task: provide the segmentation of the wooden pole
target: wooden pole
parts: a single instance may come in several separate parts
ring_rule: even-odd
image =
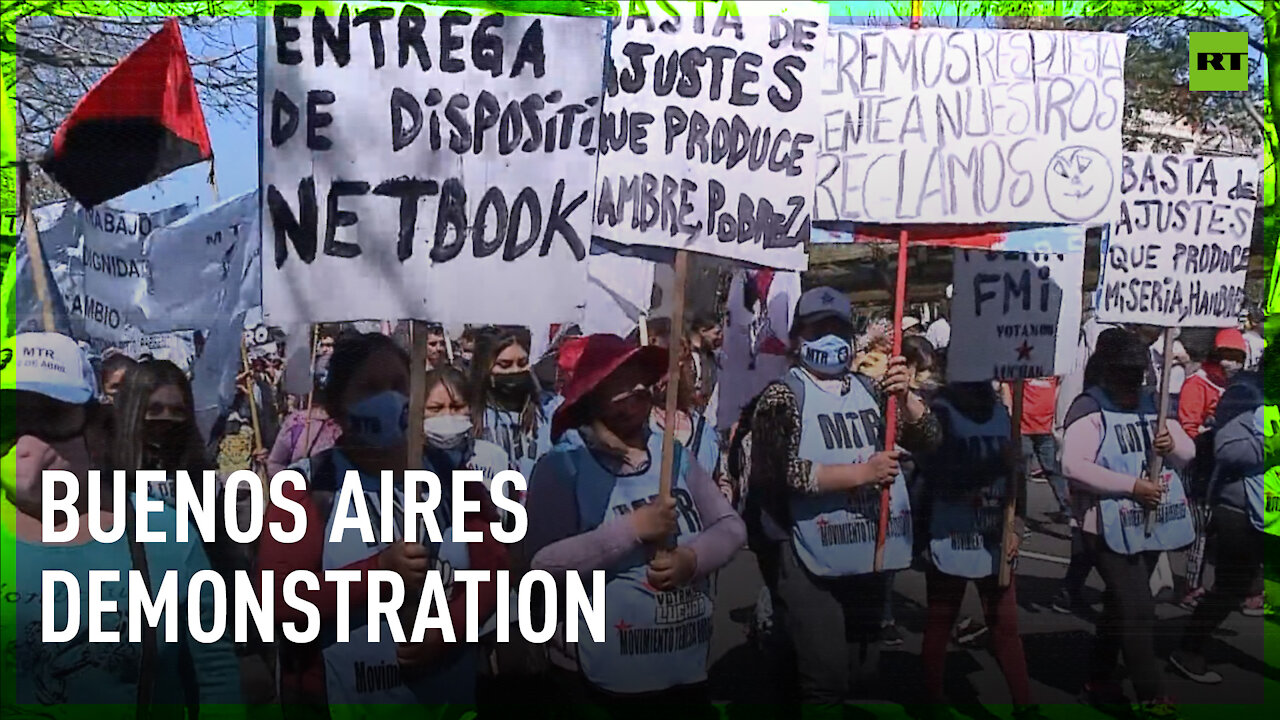
[[[639,318],[639,324],[638,322],[640,344],[641,348],[649,345],[649,336],[647,320],[647,315],[642,313]]]
[[[1022,423],[1024,412],[1025,381],[1020,380],[1012,383],[1012,401],[1011,416],[1012,424],[1010,438],[1012,452],[1018,460],[1009,471],[1004,501],[1001,545],[1000,568],[998,579],[1000,587],[1008,587],[1012,579],[1013,564],[1010,557],[1010,538],[1015,528],[1016,503],[1019,493],[1024,489],[1024,462],[1022,451]]]
[[[680,364],[684,325],[683,317],[688,269],[688,252],[681,250],[676,253],[674,291],[671,314],[671,336],[668,351],[668,372],[662,447],[662,461],[659,494],[663,499],[671,497],[675,438],[674,433],[678,398],[681,380]]]
[[[408,436],[407,449],[407,469],[421,469],[423,459],[424,437],[423,423],[426,397],[425,374],[427,351],[427,323],[423,321],[413,320],[410,329],[410,334],[412,346],[411,359],[409,421],[407,429]]]
[[[254,441],[253,445],[255,453],[263,449],[261,431],[258,410],[254,393],[256,383],[248,357],[246,344],[242,335],[240,347],[243,371],[248,375],[247,398],[249,404]]]
[[[220,194],[216,174],[216,166],[214,157],[211,156],[209,162],[209,170],[208,183],[211,189],[212,197],[212,204],[217,205],[220,201]]]
[[[311,446],[311,435],[312,413],[314,400],[315,372],[315,364],[318,348],[319,324],[313,325],[311,334],[312,346],[310,355],[309,376],[311,380],[308,392],[307,405],[305,409],[304,432],[303,436],[304,440],[303,448],[308,451]]]
[[[29,167],[24,163],[19,165],[18,171],[20,183],[19,194],[22,215],[24,239],[35,291],[41,304],[42,312],[42,329],[46,332],[56,332],[54,308],[48,285],[46,269],[36,221],[31,206],[29,175]]]
[[[906,287],[908,258],[909,231],[904,228],[899,231],[898,248],[898,262],[895,292],[892,357],[900,357],[902,348],[902,327],[906,298]],[[881,491],[877,537],[874,559],[874,571],[880,573],[883,569],[885,544],[890,516],[890,504],[891,496],[889,487],[883,487]],[[884,444],[883,449],[891,452],[896,444],[898,409],[897,397],[891,396],[886,401]],[[923,7],[923,0],[913,0],[911,6],[910,29],[920,29]]]
[[[1160,484],[1163,470],[1164,457],[1154,450],[1154,439],[1164,428],[1168,418],[1170,401],[1169,385],[1171,377],[1174,336],[1172,328],[1165,328],[1164,333],[1162,368],[1159,389],[1159,400],[1156,429],[1152,437],[1153,444],[1148,464],[1149,480],[1153,483]],[[1153,531],[1157,513],[1149,510],[1146,515],[1145,532],[1148,537]]]

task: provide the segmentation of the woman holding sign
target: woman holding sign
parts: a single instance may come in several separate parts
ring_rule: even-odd
[[[577,668],[571,669],[571,654],[552,654],[553,662],[565,672],[568,690],[577,701],[605,706],[614,715],[626,701],[661,702],[703,707],[713,717],[706,686],[713,606],[708,576],[724,566],[745,542],[745,528],[710,476],[680,443],[673,445],[671,497],[659,496],[663,436],[651,429],[652,387],[665,375],[667,351],[654,347],[637,347],[613,335],[590,335],[551,424],[554,437],[576,428],[583,443],[561,443],[539,460],[529,484],[527,549],[532,555],[532,569],[555,573],[608,571],[604,602],[606,643],[586,641],[576,643]],[[578,636],[590,638],[585,623]]]
[[[946,713],[943,685],[947,646],[969,582],[975,582],[986,616],[993,652],[1005,676],[1015,708],[1014,717],[1021,720],[1043,717],[1031,703],[1024,649],[1017,625],[1018,610],[1013,577],[1006,588],[999,585],[1005,500],[1009,487],[1009,474],[1018,462],[1009,443],[1012,429],[1010,414],[989,382],[950,384],[935,398],[932,408],[943,429],[943,442],[938,451],[923,457],[920,464],[924,482],[923,492],[931,498],[928,525],[927,616],[922,650],[927,698],[937,712]],[[1011,556],[1016,556],[1025,524],[1023,517],[1016,517],[1008,541]]]
[[[1139,716],[1167,717],[1170,711],[1154,649],[1155,608],[1148,581],[1158,553],[1183,548],[1194,540],[1194,530],[1181,480],[1170,464],[1183,467],[1194,457],[1194,444],[1175,420],[1157,429],[1156,396],[1143,387],[1150,351],[1138,336],[1121,328],[1104,331],[1090,363],[1100,381],[1077,398],[1067,414],[1063,453],[1063,471],[1073,485],[1073,509],[1106,587],[1103,613],[1097,625],[1090,680],[1084,690],[1089,703],[1101,705],[1129,704],[1114,676],[1121,652],[1137,696]],[[1148,479],[1148,465],[1153,450],[1166,458],[1166,467],[1158,483]],[[1148,512],[1156,513],[1151,533],[1146,531]]]
[[[469,483],[483,511],[466,515],[465,530],[484,533],[483,542],[466,544],[453,541],[450,484],[444,481],[435,519],[445,541],[432,548],[404,541],[367,543],[355,529],[347,528],[336,542],[328,541],[336,507],[345,507],[348,520],[362,516],[355,503],[336,504],[335,497],[349,471],[359,472],[369,513],[381,509],[381,471],[391,471],[402,478],[407,466],[410,357],[390,338],[376,332],[341,337],[332,356],[326,390],[327,411],[343,431],[336,446],[292,466],[307,479],[306,488],[285,490],[286,497],[302,507],[307,516],[306,533],[298,542],[283,545],[271,533],[261,537],[260,568],[275,571],[276,622],[312,622],[303,611],[284,601],[284,580],[291,571],[356,570],[360,579],[346,585],[351,625],[350,643],[334,641],[341,585],[321,581],[318,588],[298,590],[297,597],[317,608],[323,628],[318,643],[303,645],[280,641],[280,698],[287,717],[406,717],[453,717],[459,707],[475,703],[477,657],[475,644],[447,643],[438,629],[429,629],[423,642],[397,645],[384,618],[378,644],[367,641],[368,570],[390,570],[401,575],[407,588],[421,587],[429,570],[443,573],[455,638],[465,638],[466,602],[478,602],[478,617],[488,617],[496,607],[496,589],[491,582],[477,584],[478,598],[469,600],[463,586],[451,583],[452,571],[464,569],[495,571],[507,568],[505,551],[488,529],[495,516],[482,485]],[[294,527],[293,512],[272,503],[265,521]],[[396,486],[394,505],[403,508],[403,492]],[[375,515],[371,523],[376,530],[382,524]],[[404,537],[397,522],[396,538]]]
[[[880,406],[888,394],[899,398],[902,447],[915,452],[929,452],[938,446],[939,427],[928,406],[909,390],[910,374],[904,357],[890,359],[885,377],[878,382],[850,370],[854,329],[851,305],[844,295],[828,286],[808,290],[799,299],[790,335],[796,365],[761,394],[752,423],[752,477],[747,512],[756,534],[780,546],[776,609],[797,655],[801,700],[807,709],[837,716],[855,682],[870,690],[878,663],[885,588],[883,576],[874,573],[882,486],[890,486],[890,524],[886,530],[883,571],[901,570],[910,564],[913,543],[908,492],[899,465],[901,450],[879,447],[884,431]]]

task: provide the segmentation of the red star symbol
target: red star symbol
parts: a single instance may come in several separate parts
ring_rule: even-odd
[[[624,620],[620,620],[614,627],[619,631],[624,631],[629,629],[632,627]]]
[[[821,517],[816,521],[816,525],[820,528],[825,527],[829,524],[825,517]]]
[[[1019,361],[1025,361],[1029,360],[1033,348],[1025,339],[1023,344],[1017,348],[1018,358]]]

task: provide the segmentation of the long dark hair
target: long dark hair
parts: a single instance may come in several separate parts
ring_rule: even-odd
[[[112,464],[115,469],[130,471],[145,469],[149,460],[146,445],[146,414],[154,391],[166,386],[176,386],[182,395],[187,417],[188,430],[175,468],[165,468],[196,473],[210,468],[204,449],[204,444],[195,421],[194,403],[191,386],[185,373],[171,361],[150,359],[141,362],[127,374],[125,381],[118,393],[115,405]]]
[[[329,416],[335,420],[345,419],[345,409],[342,403],[346,391],[359,370],[373,355],[385,350],[392,353],[403,362],[406,369],[411,365],[409,355],[393,339],[380,333],[373,332],[367,333],[347,332],[340,335],[335,342],[333,352],[329,359],[328,374],[323,393],[323,406]]]
[[[485,410],[493,404],[491,380],[493,366],[498,356],[509,347],[519,344],[527,353],[531,353],[531,337],[528,329],[511,326],[494,326],[480,330],[476,336],[471,367],[470,387],[472,392],[471,409],[475,434],[479,437],[485,429]],[[520,412],[520,425],[522,433],[529,433],[533,431],[540,419],[540,410],[535,387]]]

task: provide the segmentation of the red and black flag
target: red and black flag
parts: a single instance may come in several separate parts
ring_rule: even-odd
[[[88,208],[147,184],[173,171],[212,158],[211,144],[178,23],[170,18],[161,29],[124,59],[89,90],[59,128],[40,166],[79,202]]]

